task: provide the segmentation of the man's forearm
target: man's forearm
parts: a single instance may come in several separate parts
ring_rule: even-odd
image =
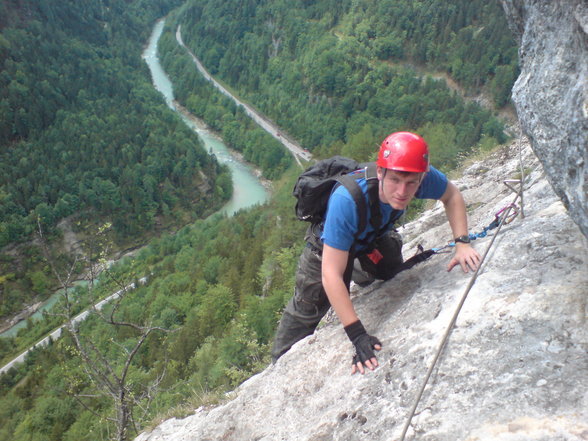
[[[355,322],[359,319],[355,311],[347,288],[342,279],[336,280],[330,280],[329,277],[323,277],[323,285],[331,304],[343,326],[346,326]]]
[[[348,252],[331,247],[325,244],[323,248],[322,263],[322,283],[330,303],[343,325],[346,326],[358,320],[357,314],[356,314],[351,301],[348,289],[344,281],[344,274],[347,267],[349,256]]]
[[[448,198],[442,200],[445,209],[446,215],[452,231],[453,237],[456,237],[468,234],[468,227],[466,207],[463,197],[457,188],[453,184],[449,184],[452,185],[452,190]]]

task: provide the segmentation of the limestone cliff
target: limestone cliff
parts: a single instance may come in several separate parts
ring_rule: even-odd
[[[532,147],[544,166],[550,182],[584,235],[588,237],[588,2],[584,0],[563,0],[553,1],[531,0],[501,0],[510,26],[520,42],[519,55],[521,73],[513,89],[512,96],[523,130],[531,140]]]
[[[520,157],[528,174],[524,197],[524,218],[518,217],[499,232],[426,389],[407,435],[406,440],[459,441],[588,440],[588,243],[548,184],[543,169],[527,143],[522,143]],[[201,408],[185,419],[170,419],[136,441],[234,440],[349,441],[359,440],[384,441],[398,440],[410,409],[443,334],[471,276],[456,270],[447,274],[448,254],[438,255],[387,282],[377,282],[355,294],[354,303],[368,331],[379,337],[385,345],[379,354],[380,368],[365,375],[350,375],[351,346],[336,318],[330,314],[315,334],[298,343],[274,365],[242,384],[223,404],[213,408]],[[468,201],[471,231],[479,232],[494,219],[494,213],[509,204],[515,196],[501,182],[520,173],[518,142],[466,168],[463,178],[455,181]],[[420,242],[426,247],[439,246],[451,235],[441,206],[436,205],[417,221],[408,224],[401,231],[405,239],[404,254],[408,258]],[[490,243],[490,237],[478,239],[474,245],[482,253]]]

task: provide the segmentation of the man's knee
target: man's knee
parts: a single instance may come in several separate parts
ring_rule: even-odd
[[[288,311],[284,311],[284,312],[278,326],[272,348],[272,359],[274,362],[291,348],[291,346],[300,340],[313,333],[316,327],[311,324],[301,322],[295,317],[291,315]]]
[[[391,230],[382,237],[378,242],[378,246],[380,250],[384,255],[384,258],[390,262],[390,263],[394,263],[398,262],[402,263],[403,259],[402,254],[402,249],[403,243],[401,235],[395,230]]]
[[[300,257],[296,278],[295,294],[287,304],[277,329],[272,350],[272,357],[274,361],[290,349],[292,345],[314,332],[318,324],[329,308],[330,304],[322,286],[321,265],[320,257],[312,248],[306,248]]]
[[[294,297],[292,297],[285,309],[277,329],[272,349],[272,360],[275,361],[290,349],[296,343],[314,332],[320,321],[328,310],[329,306],[328,304],[320,306],[315,304],[304,302],[300,302]]]

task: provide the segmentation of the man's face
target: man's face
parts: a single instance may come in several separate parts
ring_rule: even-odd
[[[380,199],[385,203],[391,205],[394,209],[401,210],[405,210],[417,191],[422,179],[423,173],[417,173],[401,172],[388,169],[388,170],[378,167],[377,171],[380,182]]]

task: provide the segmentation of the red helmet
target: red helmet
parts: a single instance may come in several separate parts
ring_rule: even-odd
[[[429,168],[429,156],[427,143],[419,136],[410,132],[395,132],[386,137],[381,145],[378,157],[376,164],[381,167],[398,171],[413,172],[426,172]]]

